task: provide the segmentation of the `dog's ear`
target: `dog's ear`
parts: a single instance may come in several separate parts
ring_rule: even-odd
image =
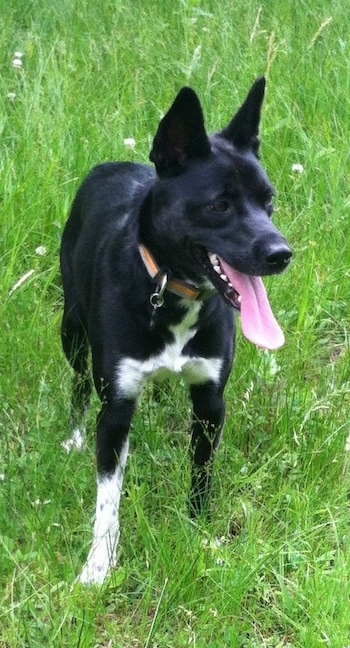
[[[258,137],[261,109],[264,97],[265,87],[266,82],[265,77],[261,76],[255,81],[248,94],[244,102],[229,124],[220,134],[220,135],[233,142],[235,146],[242,148],[250,148],[257,156],[259,145],[259,139]]]
[[[158,176],[170,176],[175,175],[183,171],[189,160],[207,155],[210,151],[209,141],[205,130],[203,114],[199,100],[195,92],[190,88],[184,87],[178,94],[169,110],[161,121],[154,139],[149,159],[155,164]]]

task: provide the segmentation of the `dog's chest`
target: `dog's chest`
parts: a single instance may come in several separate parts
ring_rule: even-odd
[[[199,384],[211,380],[215,382],[219,379],[222,363],[221,358],[206,358],[196,355],[184,353],[186,346],[197,333],[196,325],[201,304],[193,301],[187,308],[183,318],[179,324],[169,327],[173,337],[172,341],[167,343],[162,351],[157,354],[151,355],[148,359],[140,361],[130,357],[124,357],[118,364],[116,375],[116,381],[119,394],[129,398],[138,396],[146,379],[152,377],[161,380],[173,375],[181,376],[190,384]]]

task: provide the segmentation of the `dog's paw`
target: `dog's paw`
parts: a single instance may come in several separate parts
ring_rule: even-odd
[[[65,441],[61,442],[61,446],[68,454],[73,450],[79,451],[83,449],[85,438],[85,428],[75,428],[72,432],[71,437]]]
[[[90,586],[103,584],[108,573],[110,569],[109,563],[105,564],[96,563],[95,561],[88,561],[84,566],[78,578],[77,577],[77,582],[83,585]]]
[[[112,557],[106,552],[104,547],[100,546],[91,550],[84,566],[76,582],[86,585],[102,585],[107,575],[116,565],[116,560],[114,556]]]
[[[77,577],[77,582],[83,585],[89,586],[98,585],[102,585],[106,577],[109,567],[106,569],[104,565],[96,564],[91,564],[88,561],[84,566],[78,578]]]

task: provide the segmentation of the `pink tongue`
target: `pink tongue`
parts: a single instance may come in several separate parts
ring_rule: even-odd
[[[273,314],[270,306],[264,285],[260,277],[245,275],[235,270],[227,264],[220,258],[220,263],[224,272],[235,289],[241,295],[241,325],[244,336],[251,342],[262,349],[276,350],[284,344],[284,335]]]

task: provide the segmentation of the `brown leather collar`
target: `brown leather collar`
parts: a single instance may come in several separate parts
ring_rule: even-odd
[[[140,254],[144,264],[152,280],[158,284],[161,288],[161,296],[165,289],[180,297],[192,300],[200,300],[209,294],[207,290],[200,290],[181,280],[177,279],[168,279],[167,274],[164,270],[159,267],[149,250],[141,243],[139,247]]]

